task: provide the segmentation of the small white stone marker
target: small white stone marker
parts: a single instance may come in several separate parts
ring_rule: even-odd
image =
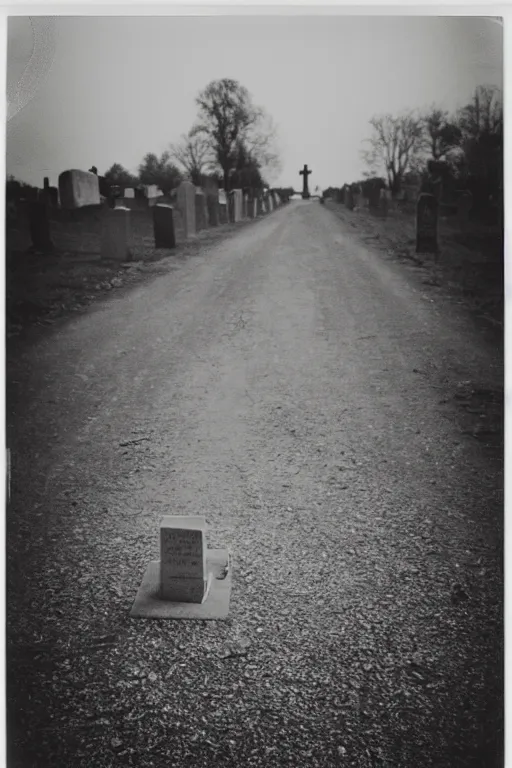
[[[160,560],[150,562],[130,613],[134,617],[186,619],[223,619],[228,616],[231,587],[230,559],[228,550],[211,550],[207,548],[206,535],[206,519],[201,516],[165,516],[160,523]]]
[[[201,517],[173,517],[169,516],[163,518],[160,527],[160,573],[161,595],[162,599],[177,602],[186,602],[201,603],[205,595],[207,575],[206,566],[206,519]]]

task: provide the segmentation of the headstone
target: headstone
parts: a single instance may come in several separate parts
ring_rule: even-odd
[[[249,197],[247,193],[246,192],[243,196],[242,219],[246,219],[248,216],[249,201]]]
[[[160,574],[161,598],[172,602],[197,603],[202,603],[205,596],[207,585],[206,554],[206,520],[201,517],[169,517],[163,517],[160,527]]]
[[[233,222],[240,222],[242,219],[243,212],[242,208],[243,204],[243,193],[241,189],[235,189],[232,191],[233,203]]]
[[[416,216],[416,253],[438,253],[438,202],[436,198],[433,194],[423,193],[418,197]]]
[[[219,207],[219,220],[221,224],[228,223],[229,219],[228,203],[228,199],[226,193],[224,189],[219,189],[218,193]]]
[[[57,208],[59,204],[59,195],[57,187],[49,187],[48,192],[48,200],[51,207]]]
[[[376,186],[372,186],[369,192],[368,202],[369,208],[372,213],[378,214],[380,210],[380,200],[381,196],[380,194],[381,190]]]
[[[100,204],[99,181],[98,176],[92,173],[78,170],[69,170],[60,174],[58,184],[61,207],[67,209],[73,209]]]
[[[195,197],[195,207],[196,225],[197,231],[207,228],[208,224],[207,215],[206,200],[205,195],[201,188],[196,188]]]
[[[142,189],[143,189],[145,195],[147,199],[157,198],[163,195],[162,194],[159,188],[155,183],[150,185],[143,185]]]
[[[269,212],[272,212],[273,208],[273,198],[271,193],[269,192],[267,196],[267,203]]]
[[[125,198],[134,199],[135,197],[135,189],[133,188],[125,188],[124,191],[124,196]]]
[[[172,206],[159,203],[153,206],[153,218],[155,249],[164,248],[171,249],[176,247],[174,225],[173,210]]]
[[[218,226],[219,222],[219,192],[218,185],[214,179],[206,178],[204,184],[204,189],[206,197],[206,202],[209,226]]]
[[[146,570],[130,613],[131,617],[148,618],[207,620],[226,619],[228,615],[232,580],[230,555],[228,549],[208,549],[206,539],[206,519],[200,516],[180,517],[169,516],[163,518],[160,525],[160,560],[151,561]]]
[[[102,222],[101,253],[101,258],[118,261],[127,261],[131,259],[130,248],[131,233],[130,220],[130,209],[123,207],[105,209]]]
[[[44,200],[33,200],[28,202],[28,213],[30,232],[33,249],[36,251],[46,253],[51,252],[54,248],[51,238],[50,231],[50,224],[48,216],[48,207]]]
[[[250,206],[251,216],[251,218],[256,218],[258,214],[258,198],[254,197]]]
[[[282,202],[281,198],[278,192],[273,193],[275,194],[276,202],[277,206],[279,206],[283,203]]]
[[[345,193],[344,198],[346,208],[351,211],[354,209],[354,200],[353,193],[350,187],[347,186],[345,189]]]
[[[462,192],[457,202],[457,214],[460,225],[466,225],[469,221],[469,215],[471,210],[473,206],[473,197],[471,192],[469,190]]]
[[[391,191],[386,189],[380,189],[379,196],[379,212],[382,216],[386,217],[388,213],[391,194]]]
[[[184,233],[186,239],[196,236],[196,209],[195,205],[196,188],[190,181],[182,181],[177,190],[177,196],[178,204],[182,217],[184,228]]]
[[[208,216],[208,220],[209,226],[214,227],[218,226],[219,222],[219,206],[218,199],[216,200],[213,195],[207,195],[206,200]]]

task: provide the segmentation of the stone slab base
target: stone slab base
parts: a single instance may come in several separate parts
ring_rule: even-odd
[[[228,617],[232,582],[231,575],[231,566],[228,549],[214,550],[209,549],[206,553],[206,565],[208,577],[210,581],[209,591],[203,603],[177,603],[164,600],[160,597],[160,561],[151,561],[147,568],[130,613],[131,617],[187,620],[222,620]]]

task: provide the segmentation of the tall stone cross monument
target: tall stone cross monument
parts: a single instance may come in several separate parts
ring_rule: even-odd
[[[312,171],[308,170],[307,163],[303,169],[298,173],[303,176],[303,184],[302,199],[309,199],[310,195],[308,187],[308,175],[312,173]]]

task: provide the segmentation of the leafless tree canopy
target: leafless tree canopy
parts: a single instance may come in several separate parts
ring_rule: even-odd
[[[248,155],[263,169],[269,169],[277,166],[278,159],[275,147],[275,138],[276,132],[271,120],[262,108],[255,106],[247,89],[234,80],[222,79],[210,83],[198,96],[196,100],[199,108],[199,121],[195,131],[206,139],[207,143],[223,173],[225,188],[229,187],[230,171],[236,167],[239,148],[242,143]]]
[[[398,192],[405,174],[416,166],[422,149],[424,145],[424,132],[421,118],[413,112],[407,112],[395,117],[390,114],[374,117],[370,122],[373,129],[373,136],[369,139],[370,149],[363,151],[363,157],[373,172],[377,173],[380,168],[384,167],[387,173],[390,190]]]
[[[195,185],[200,185],[202,176],[212,165],[214,159],[208,139],[201,130],[195,127],[187,134],[182,136],[180,140],[170,146],[170,153],[172,157],[178,165],[191,180]]]

